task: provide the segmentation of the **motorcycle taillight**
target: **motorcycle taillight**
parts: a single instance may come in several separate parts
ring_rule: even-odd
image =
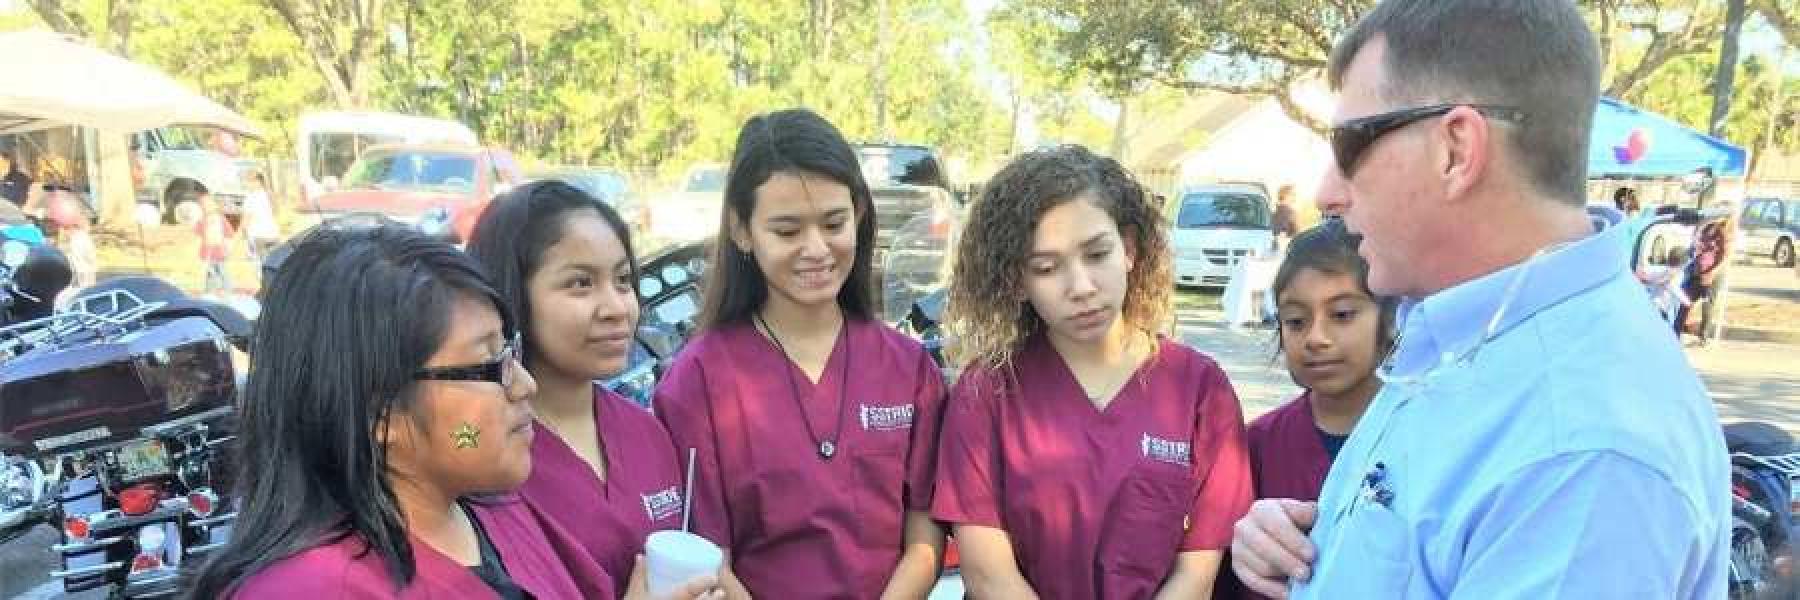
[[[91,525],[85,517],[77,516],[72,516],[65,518],[63,525],[65,535],[71,540],[86,540],[91,533]]]
[[[154,485],[145,484],[132,487],[120,492],[119,497],[120,511],[130,516],[137,516],[147,514],[156,509],[160,499],[160,492]]]
[[[195,517],[202,518],[210,516],[216,508],[217,496],[208,488],[199,488],[189,493],[186,498],[188,503],[189,510]]]
[[[157,569],[163,566],[161,558],[153,555],[141,553],[134,558],[131,567],[131,573],[134,574]]]

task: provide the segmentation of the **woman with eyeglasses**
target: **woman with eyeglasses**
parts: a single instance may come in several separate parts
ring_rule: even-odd
[[[531,446],[533,469],[520,494],[575,536],[586,552],[567,560],[594,560],[617,581],[630,578],[650,532],[681,528],[684,494],[681,468],[668,433],[650,412],[594,382],[625,370],[639,316],[635,260],[627,225],[611,206],[560,181],[531,183],[494,199],[476,225],[467,251],[493,276],[498,293],[517,315],[524,359],[537,382],[537,394],[529,400],[537,419]]]
[[[193,598],[612,598],[615,583],[594,565],[562,559],[577,542],[513,495],[531,472],[532,412],[526,401],[537,385],[518,361],[518,332],[504,304],[471,257],[391,222],[368,227],[319,228],[299,242],[266,289],[241,416],[237,486],[242,498],[236,537],[215,553],[190,583]]]

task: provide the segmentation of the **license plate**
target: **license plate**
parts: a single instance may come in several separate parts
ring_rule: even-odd
[[[119,465],[126,480],[137,480],[149,477],[168,474],[170,472],[167,451],[160,440],[143,440],[124,445],[116,453]]]

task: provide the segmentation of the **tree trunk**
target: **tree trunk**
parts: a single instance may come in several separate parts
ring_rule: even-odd
[[[1782,37],[1786,45],[1790,47],[1800,46],[1800,15],[1789,11],[1777,0],[1754,0],[1753,7],[1758,13],[1762,14],[1771,25]]]
[[[1715,137],[1722,137],[1731,106],[1735,74],[1739,58],[1739,41],[1746,10],[1746,0],[1727,0],[1728,4],[1720,55],[1714,81],[1713,92],[1714,102],[1709,123],[1709,134]],[[1778,71],[1777,76],[1778,85],[1782,78]]]
[[[138,0],[109,0],[108,7],[108,29],[111,40],[111,49],[120,56],[130,59],[129,43],[134,23],[134,10]]]
[[[1126,156],[1128,136],[1129,112],[1129,97],[1121,96],[1115,100],[1120,108],[1115,123],[1114,134],[1109,153],[1112,158],[1122,164],[1126,164]]]
[[[60,33],[84,37],[92,36],[92,32],[88,25],[78,12],[73,11],[63,5],[62,0],[29,0],[29,4],[42,20],[53,30]]]

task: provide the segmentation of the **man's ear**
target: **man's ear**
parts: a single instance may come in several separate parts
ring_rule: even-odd
[[[1491,147],[1492,131],[1487,118],[1471,107],[1459,106],[1443,117],[1439,126],[1433,129],[1438,148],[1437,159],[1446,197],[1453,201],[1467,196],[1479,183],[1491,166],[1496,154]]]

